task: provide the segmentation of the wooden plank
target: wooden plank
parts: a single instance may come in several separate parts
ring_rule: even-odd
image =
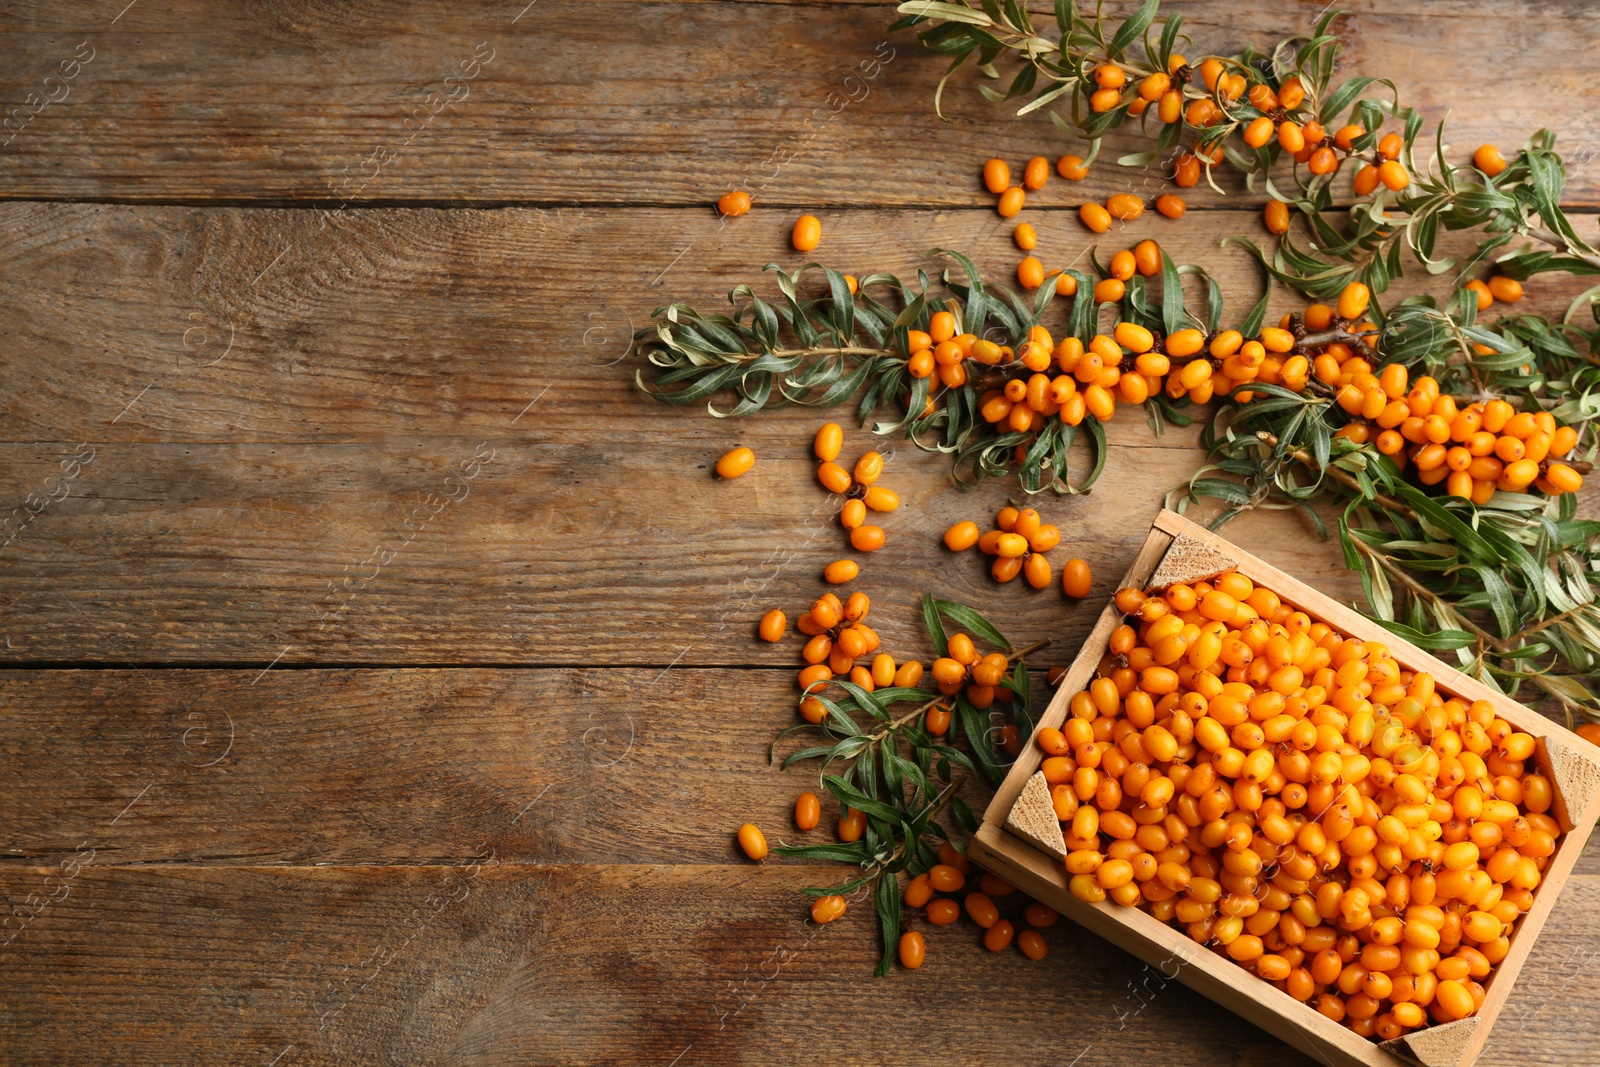
[[[0,273],[13,297],[0,312],[0,329],[32,357],[9,367],[0,392],[0,494],[17,534],[0,554],[0,661],[12,663],[665,663],[791,662],[788,650],[745,650],[745,626],[773,603],[797,613],[819,592],[822,565],[846,552],[828,500],[812,482],[807,443],[822,414],[794,409],[734,424],[657,403],[635,392],[625,337],[669,293],[709,305],[779,251],[774,223],[716,230],[695,211],[368,211],[325,239],[303,211],[12,205],[0,212],[15,241]],[[916,642],[911,603],[926,588],[982,604],[1011,632],[1053,637],[1063,659],[1089,625],[1090,608],[1056,609],[1058,594],[992,586],[976,558],[950,560],[937,539],[947,524],[996,509],[1008,491],[992,483],[971,497],[950,493],[946,460],[896,443],[887,480],[905,499],[861,584],[884,602],[891,648]],[[1111,456],[1099,493],[1040,504],[1066,534],[1056,562],[1081,554],[1104,577],[1125,569],[1147,517],[1201,462],[1194,429],[1153,436],[1142,419],[1121,417],[1110,425]],[[847,268],[910,270],[933,244],[974,249],[984,267],[1002,273],[1016,260],[1004,224],[989,212],[856,212],[830,216],[829,259]],[[1117,243],[1155,233],[1181,262],[1206,259],[1240,308],[1261,283],[1243,252],[1215,250],[1238,217],[1198,212],[1180,226],[1142,218]],[[1230,532],[1337,597],[1360,595],[1332,547],[1308,541],[1298,518],[1265,512],[1242,520]],[[1065,263],[1089,248],[1077,223],[1058,211],[1039,220],[1047,257]],[[738,442],[761,456],[755,473],[728,485],[707,476],[715,457]],[[1556,311],[1580,281],[1540,285],[1524,306]],[[641,264],[632,248],[680,250]],[[617,285],[595,290],[596,271],[615,271]],[[881,442],[852,432],[854,452]]]
[[[774,261],[792,272],[812,258],[860,276],[886,270],[907,279],[951,264],[925,255],[934,246],[966,251],[989,280],[1008,284],[1022,255],[1011,242],[1011,224],[987,210],[914,211],[861,209],[824,213],[825,242],[812,257],[787,247],[788,214],[756,213],[725,229],[696,209],[369,210],[347,215],[324,232],[304,210],[0,204],[0,231],[9,237],[0,282],[12,295],[0,312],[0,328],[29,359],[16,362],[0,384],[0,442],[112,441],[347,442],[443,437],[476,440],[533,434],[552,445],[593,445],[600,411],[613,423],[606,437],[625,446],[695,436],[713,446],[738,433],[703,418],[703,408],[672,409],[636,395],[630,337],[664,303],[680,299],[709,310],[725,307],[729,289],[750,282],[767,299],[781,298],[761,266]],[[1091,269],[1090,259],[1153,237],[1180,263],[1201,263],[1218,281],[1237,320],[1262,294],[1262,272],[1246,250],[1219,245],[1229,235],[1269,239],[1256,217],[1196,211],[1177,223],[1151,212],[1104,238],[1086,231],[1071,210],[1029,211],[1046,267]],[[1516,308],[1559,317],[1585,285],[1581,278],[1542,276]],[[1443,285],[1410,264],[1389,300]],[[1274,291],[1272,315],[1303,308],[1305,302],[1281,286]],[[1056,329],[1065,322],[1067,301],[1060,300],[1044,321]],[[1465,248],[1446,235],[1440,255]]]
[[[909,32],[888,37],[893,4],[595,3],[586,0],[366,7],[301,0],[242,6],[206,0],[165,5],[14,4],[0,30],[0,99],[17,132],[0,152],[0,189],[20,198],[317,200],[329,207],[368,201],[709,203],[729,187],[744,186],[768,204],[963,204],[979,202],[976,152],[994,151],[1014,160],[1074,150],[1074,144],[1039,114],[1017,122],[1010,106],[983,102],[969,68],[945,93],[946,125],[932,115],[933,90],[947,62],[922,50]],[[1487,13],[1471,0],[1417,5],[1369,0],[1338,24],[1350,72],[1394,78],[1404,99],[1435,120],[1450,114],[1452,141],[1466,150],[1487,139],[1514,146],[1544,123],[1557,130],[1567,151],[1587,160],[1600,145],[1600,132],[1585,117],[1586,72],[1600,35],[1582,0],[1508,2]],[[1307,33],[1325,5],[1312,0],[1234,8],[1192,1],[1167,5],[1185,16],[1199,52],[1271,46],[1286,35]],[[1098,198],[1145,180],[1144,173],[1103,166],[1084,189]],[[1579,167],[1568,195],[1592,202],[1599,187],[1593,167]],[[1145,139],[1122,134],[1106,142],[1107,159],[1148,146]],[[1496,77],[1461,78],[1460,70],[1488,62]]]
[[[911,1024],[919,1062],[970,1063],[976,1049],[1012,1062],[1312,1063],[1066,922],[1047,932],[1051,955],[1041,963],[981,951],[971,924],[929,929],[929,963],[873,984],[874,922],[863,904],[830,928],[808,924],[795,890],[832,874],[808,867],[526,867],[485,856],[479,867],[249,868],[104,868],[97,857],[63,882],[57,868],[0,868],[0,886],[13,901],[42,889],[47,875],[60,898],[31,920],[0,957],[0,1054],[12,1065],[70,1062],[168,1063],[177,1047],[208,1061],[303,1064],[405,1062],[528,1063],[595,1063],[874,1062],[890,1048],[903,1048]],[[1600,903],[1600,878],[1576,879],[1509,1010],[1481,1065],[1582,1063],[1600,1036],[1593,1013],[1558,1011],[1572,980],[1596,974],[1590,919]],[[843,1019],[820,1026],[819,1012],[848,1003]]]
[[[767,763],[768,744],[796,720],[789,671],[680,667],[669,671],[624,669],[279,670],[259,678],[259,671],[7,671],[0,675],[0,776],[0,861],[55,864],[85,844],[102,864],[351,864],[467,862],[485,841],[510,863],[719,863],[736,856],[731,833],[739,821],[755,821],[774,840],[828,840],[837,811],[827,798],[822,831],[800,836],[790,822],[795,795],[816,786],[813,767],[781,772]],[[1600,875],[1599,846],[1588,849],[1579,871]],[[976,811],[989,799],[976,784],[965,795]],[[809,743],[799,734],[778,746],[780,755]]]

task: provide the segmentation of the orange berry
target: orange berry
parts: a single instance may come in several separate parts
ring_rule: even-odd
[[[1522,283],[1514,279],[1502,276],[1493,276],[1487,282],[1488,289],[1495,299],[1505,302],[1517,302],[1524,296]]]
[[[919,969],[925,961],[926,949],[925,939],[922,934],[914,931],[909,931],[902,934],[898,943],[898,957],[901,965],[908,969]]]
[[[1070,560],[1064,565],[1062,579],[1063,593],[1076,599],[1082,599],[1088,596],[1091,590],[1092,579],[1089,565],[1083,559],[1075,558]]]
[[[819,824],[821,807],[819,799],[815,793],[805,791],[796,800],[794,817],[797,828],[803,831],[808,831],[815,828]]]
[[[841,917],[847,909],[847,903],[844,897],[837,894],[818,898],[812,905],[811,914],[813,921],[822,924],[830,923]]]
[[[855,550],[863,552],[872,552],[882,548],[885,542],[885,532],[881,526],[871,525],[862,525],[850,531],[850,544]]]
[[[1035,229],[1030,223],[1017,224],[1013,232],[1013,239],[1019,249],[1026,251],[1033,251],[1037,245],[1037,234]]]
[[[1129,193],[1117,193],[1108,198],[1105,203],[1105,209],[1111,216],[1125,221],[1134,219],[1140,216],[1144,209],[1143,201],[1136,195]]]
[[[1287,233],[1290,223],[1289,205],[1285,202],[1274,199],[1268,201],[1263,207],[1263,221],[1267,230],[1275,235],[1281,235]]]
[[[1045,272],[1042,262],[1034,256],[1027,256],[1019,263],[1016,270],[1017,279],[1020,286],[1028,290],[1036,290],[1043,285]]]
[[[739,828],[737,834],[738,843],[749,858],[758,862],[764,860],[768,854],[769,850],[766,840],[760,829],[753,824],[746,823]]]
[[[743,191],[732,191],[722,195],[718,200],[716,206],[721,214],[728,217],[738,217],[744,215],[750,210],[752,202],[750,195]]]
[[[1378,166],[1378,175],[1383,184],[1393,191],[1401,191],[1410,185],[1410,178],[1403,166],[1395,160],[1387,160]]]
[[[748,472],[753,466],[755,462],[755,455],[749,447],[740,447],[732,450],[720,457],[715,466],[716,472],[722,479],[732,479],[737,478]]]
[[[1098,233],[1108,232],[1112,223],[1112,216],[1106,208],[1096,203],[1086,203],[1079,210],[1080,219],[1087,228]]]
[[[999,195],[1005,192],[1010,185],[1010,171],[1008,165],[1002,160],[998,158],[992,158],[986,161],[982,169],[983,180],[986,188],[992,194]]]
[[[1024,190],[1020,187],[1010,187],[1000,195],[997,205],[997,211],[1000,216],[1006,218],[1014,217],[1022,210],[1026,198]]]
[[[807,252],[814,250],[820,242],[822,231],[821,221],[816,217],[811,215],[803,215],[795,222],[791,237],[793,247],[798,251]]]
[[[781,610],[773,609],[765,614],[760,621],[758,628],[758,633],[761,639],[770,643],[775,643],[783,637],[787,627],[787,617]]]
[[[828,564],[824,570],[824,580],[830,584],[844,584],[853,580],[859,575],[859,566],[854,560],[842,559]]]
[[[1042,188],[1047,183],[1049,172],[1049,163],[1045,158],[1036,156],[1029,159],[1024,170],[1023,184],[1026,189],[1036,191]]]
[[[1485,174],[1491,177],[1497,176],[1504,171],[1507,165],[1505,158],[1497,147],[1491,144],[1483,144],[1475,151],[1473,157],[1473,165]]]
[[[1057,172],[1065,179],[1075,181],[1083,180],[1087,175],[1088,169],[1081,157],[1073,154],[1062,155],[1057,162]]]
[[[1182,218],[1186,210],[1186,205],[1183,199],[1175,194],[1161,194],[1155,201],[1155,209],[1165,217],[1176,220]]]

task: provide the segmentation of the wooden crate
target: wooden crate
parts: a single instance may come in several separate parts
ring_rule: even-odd
[[[1600,815],[1600,751],[1562,727],[1464,675],[1429,654],[1176,513],[1162,511],[1121,586],[1145,587],[1176,540],[1186,553],[1214,551],[1234,560],[1240,573],[1312,616],[1350,635],[1384,642],[1405,669],[1430,672],[1443,690],[1467,699],[1492,701],[1503,718],[1539,739],[1536,759],[1556,788],[1557,800],[1551,812],[1564,830],[1530,910],[1517,922],[1509,953],[1486,982],[1487,997],[1480,1011],[1468,1019],[1432,1026],[1383,1044],[1363,1038],[1139,909],[1085,902],[1070,895],[1062,862],[1004,827],[1015,804],[1038,771],[1043,755],[1035,744],[1027,745],[989,806],[968,854],[978,863],[1082,925],[1315,1058],[1334,1067],[1467,1067],[1476,1059],[1528,953]],[[1091,682],[1122,614],[1109,604],[1058,688],[1038,727],[1060,727],[1067,716],[1069,699]]]

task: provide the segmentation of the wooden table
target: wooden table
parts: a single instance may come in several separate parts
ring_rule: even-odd
[[[983,952],[970,924],[932,930],[928,966],[873,982],[874,930],[868,908],[817,929],[795,890],[836,872],[739,858],[730,831],[750,818],[778,837],[807,775],[768,767],[767,743],[791,719],[793,649],[755,643],[753,621],[771,605],[802,611],[842,542],[806,452],[818,413],[789,410],[738,425],[663,406],[635,392],[629,333],[671,298],[713,305],[766,262],[798,263],[783,237],[802,208],[824,219],[823,258],[843,269],[912,271],[931,246],[969,248],[986,269],[1009,273],[1016,255],[975,180],[979,160],[1069,151],[1047,122],[1015,121],[960,80],[946,97],[948,125],[930,116],[941,62],[886,31],[892,4],[536,0],[461,5],[109,0],[6,5],[0,12],[0,98],[14,117],[1,153],[0,496],[14,521],[0,566],[0,885],[13,912],[0,957],[0,1063],[930,1063],[1301,1063],[1281,1045],[1079,930],[1056,927],[1045,962]],[[1354,70],[1391,76],[1465,147],[1551,125],[1578,159],[1567,199],[1591,207],[1600,197],[1590,69],[1600,35],[1582,2],[1378,2],[1338,22]],[[925,657],[913,604],[924,589],[979,605],[1015,638],[1049,637],[1064,662],[1096,608],[988,580],[974,559],[950,560],[937,543],[946,524],[999,507],[1005,487],[953,491],[944,461],[897,442],[885,479],[906,501],[862,579],[888,650]],[[1583,996],[1600,970],[1600,861],[1591,852],[1564,896],[1483,1063],[1595,1063],[1600,1025]],[[1093,494],[1043,504],[1108,593],[1161,500],[1200,460],[1192,430],[1153,437],[1140,418],[1117,419],[1106,474]],[[1126,236],[1158,236],[1180,262],[1205,258],[1243,307],[1261,283],[1242,252],[1216,250],[1221,235],[1261,232],[1245,201],[1198,191],[1182,224],[1142,219]],[[1268,559],[1339,597],[1360,596],[1334,551],[1290,515],[1259,512],[1230,528]],[[1181,4],[1201,51],[1269,41],[1309,26],[1320,3]],[[1075,205],[1156,179],[1103,164],[1078,188],[1056,179],[1028,208],[1052,265],[1085,251]],[[717,484],[709,465],[736,442],[762,457],[752,476]],[[755,212],[724,227],[707,204],[733,186],[754,192]],[[1541,282],[1532,303],[1548,312],[1582,288]]]

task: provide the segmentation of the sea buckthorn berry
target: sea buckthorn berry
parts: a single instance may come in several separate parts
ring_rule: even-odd
[[[1132,278],[1137,269],[1136,261],[1132,251],[1122,250],[1113,255],[1108,268],[1111,277],[1122,281],[1126,281]]]
[[[1167,193],[1156,197],[1155,205],[1156,211],[1165,217],[1176,220],[1182,218],[1186,211],[1186,203],[1179,195]]]
[[[1001,194],[997,203],[997,213],[1004,218],[1013,218],[1023,209],[1026,197],[1024,190],[1020,187],[1013,186],[1007,189]]]
[[[1380,139],[1377,148],[1378,154],[1387,160],[1397,160],[1404,146],[1403,139],[1399,133],[1391,132]]]
[[[1369,164],[1362,167],[1356,174],[1353,181],[1353,187],[1356,194],[1363,196],[1369,195],[1375,191],[1380,182],[1380,175],[1379,168]]]
[[[839,895],[831,895],[818,898],[813,904],[811,910],[812,919],[819,924],[828,924],[843,916],[847,909],[847,903],[844,897]]]
[[[797,251],[806,252],[814,250],[820,242],[822,231],[821,221],[816,217],[811,215],[803,215],[795,222],[791,236],[792,244]]]
[[[1035,929],[1024,929],[1016,934],[1016,942],[1020,951],[1030,959],[1036,961],[1044,959],[1048,951],[1044,938]]]
[[[965,877],[962,871],[953,865],[942,863],[932,867],[928,873],[929,882],[938,892],[951,893],[959,891],[965,883]]]
[[[1109,232],[1112,222],[1112,216],[1106,208],[1096,203],[1085,203],[1080,209],[1079,213],[1081,222],[1090,230],[1099,233]]]
[[[1073,181],[1083,180],[1087,175],[1088,169],[1081,157],[1073,154],[1066,154],[1059,158],[1056,165],[1057,172],[1062,178]]]
[[[1482,311],[1486,310],[1493,304],[1494,300],[1492,292],[1484,281],[1477,279],[1473,279],[1466,284],[1464,288],[1474,293],[1476,298],[1477,310]]]
[[[854,480],[863,485],[871,485],[881,476],[884,464],[884,457],[876,451],[869,451],[861,456],[855,465],[853,472]]]
[[[866,816],[860,811],[846,807],[841,814],[837,828],[838,835],[841,841],[849,843],[859,840],[866,830]]]
[[[1037,553],[1047,552],[1054,548],[1060,541],[1060,533],[1059,528],[1052,524],[1040,524],[1035,532],[1028,536],[1030,549]]]
[[[1263,223],[1268,231],[1276,235],[1282,235],[1288,232],[1290,224],[1290,218],[1289,207],[1285,202],[1274,199],[1268,201],[1263,207]]]
[[[1143,213],[1144,207],[1143,201],[1136,195],[1129,193],[1117,193],[1108,198],[1105,203],[1105,210],[1113,217],[1126,221],[1135,219]]]
[[[1516,302],[1523,298],[1523,287],[1519,281],[1508,277],[1500,276],[1495,276],[1488,279],[1487,286],[1495,299],[1505,302]]]
[[[1000,952],[1010,945],[1015,933],[1013,925],[1007,920],[1002,919],[997,921],[987,929],[983,939],[984,946],[992,952]]]
[[[842,506],[840,514],[840,525],[847,530],[853,530],[860,526],[865,521],[867,508],[864,502],[858,499],[850,499]]]
[[[744,215],[750,210],[752,202],[750,195],[746,192],[737,190],[723,194],[718,200],[716,206],[721,214],[728,217],[738,217]]]
[[[1026,164],[1024,169],[1023,186],[1030,191],[1036,191],[1044,187],[1048,179],[1049,171],[1049,162],[1043,157],[1036,156],[1029,159]]]
[[[1016,269],[1018,284],[1025,289],[1036,290],[1044,284],[1045,271],[1042,263],[1037,257],[1029,256],[1020,261]]]
[[[1091,591],[1092,579],[1089,566],[1085,560],[1075,558],[1070,560],[1064,565],[1062,579],[1063,592],[1068,596],[1078,599],[1086,598]]]
[[[986,189],[992,194],[998,195],[1006,191],[1010,184],[1011,177],[1009,166],[1000,158],[991,158],[984,163],[982,170],[983,179]]]
[[[898,957],[902,966],[908,969],[918,969],[924,964],[926,952],[926,943],[922,934],[914,931],[908,931],[901,935],[898,944]]]
[[[1160,247],[1155,241],[1146,239],[1138,243],[1133,250],[1137,272],[1148,278],[1157,274],[1162,270],[1162,255]]]
[[[1026,557],[1023,566],[1023,573],[1026,580],[1033,588],[1040,589],[1048,587],[1053,580],[1052,569],[1047,559],[1041,553],[1032,553]]]
[[[828,460],[820,465],[817,472],[818,481],[830,492],[841,494],[848,491],[852,482],[851,474],[838,464]]]
[[[1354,320],[1364,315],[1370,303],[1370,289],[1364,284],[1353,280],[1342,290],[1337,303],[1337,311],[1341,318]]]
[[[1018,248],[1025,251],[1033,251],[1037,245],[1037,234],[1035,229],[1031,224],[1021,223],[1016,226],[1013,232],[1013,239]]]
[[[813,830],[820,822],[820,801],[816,794],[808,791],[801,794],[796,800],[794,818],[797,828],[803,831]]]
[[[845,584],[855,579],[859,573],[859,565],[853,560],[843,559],[832,562],[824,568],[824,580],[830,584]]]
[[[930,924],[935,925],[947,925],[956,922],[960,916],[960,907],[955,901],[943,898],[930,901],[927,905],[925,914]]]
[[[787,617],[781,610],[773,609],[765,614],[759,622],[758,633],[761,639],[768,642],[778,642],[784,635],[787,624]]]
[[[748,857],[758,862],[764,860],[768,854],[769,850],[766,840],[760,829],[753,824],[746,823],[738,829],[737,836],[739,845]]]
[[[1177,155],[1174,164],[1174,180],[1176,185],[1183,188],[1193,187],[1199,183],[1201,172],[1201,163],[1196,155],[1187,152]]]
[[[871,525],[861,525],[850,532],[850,543],[853,548],[862,552],[873,552],[883,547],[886,539],[885,532],[881,526]]]
[[[980,534],[976,523],[969,521],[963,521],[955,524],[947,529],[944,535],[944,543],[951,551],[963,551],[970,548],[978,542]]]
[[[1393,191],[1399,191],[1408,187],[1410,183],[1410,177],[1402,165],[1394,160],[1387,160],[1378,166],[1378,178],[1388,188]]]
[[[988,895],[980,891],[975,891],[967,894],[964,900],[964,907],[969,917],[979,926],[985,929],[992,927],[999,919],[998,909]]]
[[[862,501],[866,507],[876,512],[885,513],[897,510],[899,503],[899,496],[894,492],[886,488],[874,485],[869,487],[863,496]]]
[[[755,462],[755,455],[749,447],[738,447],[721,456],[715,466],[717,475],[725,480],[737,478],[751,470]]]
[[[1475,151],[1473,157],[1473,165],[1482,172],[1491,177],[1497,176],[1504,171],[1507,165],[1504,157],[1498,148],[1491,144],[1483,144]]]
[[[1276,128],[1271,118],[1263,116],[1251,121],[1246,127],[1242,137],[1247,146],[1254,148],[1261,148],[1274,138]]]
[[[837,424],[830,422],[823,425],[817,432],[814,443],[814,453],[817,459],[826,462],[837,460],[842,448],[843,440],[843,428]]]
[[[1292,154],[1301,152],[1305,146],[1305,139],[1302,129],[1299,124],[1287,120],[1279,124],[1277,131],[1277,138],[1280,145],[1284,150]]]

